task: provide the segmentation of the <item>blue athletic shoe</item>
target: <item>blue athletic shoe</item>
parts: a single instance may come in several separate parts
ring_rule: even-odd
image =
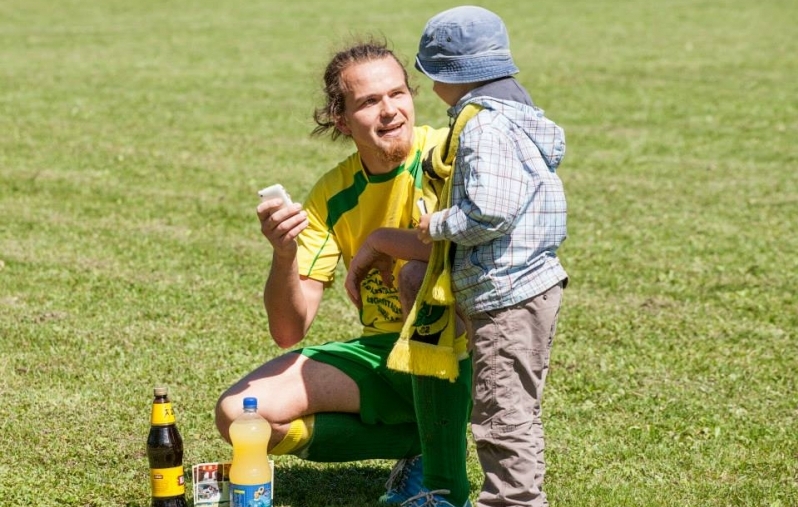
[[[399,460],[392,469],[388,480],[386,483],[386,493],[379,498],[379,502],[384,505],[401,505],[412,497],[418,494],[423,489],[423,469],[421,455],[412,458]]]
[[[402,502],[401,507],[457,507],[442,496],[450,493],[450,490],[427,490],[426,488],[422,488],[422,490],[417,494],[409,498],[403,503]],[[472,507],[470,500],[466,500],[462,507]]]

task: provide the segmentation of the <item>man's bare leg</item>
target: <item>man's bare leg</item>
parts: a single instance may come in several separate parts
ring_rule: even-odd
[[[222,394],[216,405],[216,425],[223,438],[229,442],[229,426],[242,411],[243,398],[253,396],[259,399],[258,412],[272,424],[271,448],[284,438],[291,422],[306,415],[322,412],[337,412],[358,413],[360,409],[360,395],[358,386],[351,378],[333,366],[313,360],[298,353],[287,353],[269,361],[248,374]]]

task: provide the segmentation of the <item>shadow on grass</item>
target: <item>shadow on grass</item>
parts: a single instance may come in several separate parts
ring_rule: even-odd
[[[315,464],[293,463],[289,466],[281,467],[275,478],[275,490],[274,507],[378,507],[378,497],[385,492],[385,483],[390,472],[390,467],[370,464],[347,463],[337,464]],[[144,501],[128,502],[125,507],[150,507],[150,499]],[[189,507],[194,507],[193,501],[188,500]],[[187,491],[191,488],[191,484],[187,484]]]
[[[311,465],[297,464],[285,469],[276,477],[274,506],[289,506],[293,507],[312,506],[369,507],[379,505],[377,500],[385,491],[385,483],[390,472],[390,468],[367,464],[346,463],[348,464],[328,464],[322,468]]]

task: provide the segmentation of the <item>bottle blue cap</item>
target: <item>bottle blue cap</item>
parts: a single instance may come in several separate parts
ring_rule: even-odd
[[[243,401],[243,407],[245,410],[248,409],[257,409],[257,398],[253,397],[246,397]]]

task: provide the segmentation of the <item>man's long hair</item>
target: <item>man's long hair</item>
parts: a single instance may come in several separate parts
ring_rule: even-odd
[[[312,136],[320,136],[329,132],[333,141],[344,135],[335,125],[337,119],[344,115],[345,107],[345,84],[342,78],[343,71],[353,65],[385,58],[392,58],[402,69],[404,76],[405,82],[412,95],[416,91],[410,87],[408,74],[406,68],[391,49],[389,49],[386,40],[371,37],[366,40],[357,41],[346,48],[335,53],[325,70],[323,78],[325,102],[324,106],[315,109],[313,117],[317,125],[312,132]]]

